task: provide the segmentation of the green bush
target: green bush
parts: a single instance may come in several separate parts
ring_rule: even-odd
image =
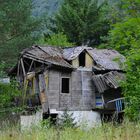
[[[76,127],[76,123],[74,121],[73,113],[68,113],[68,112],[66,109],[60,118],[58,118],[58,122],[59,126],[63,129],[64,128],[72,128]]]
[[[14,108],[15,111],[15,108],[18,108],[15,103],[14,99],[17,97],[20,97],[21,93],[21,92],[18,88],[18,86],[16,82],[14,81],[13,81],[9,84],[0,83],[0,113],[1,111],[0,115],[4,114],[8,112],[12,112]]]

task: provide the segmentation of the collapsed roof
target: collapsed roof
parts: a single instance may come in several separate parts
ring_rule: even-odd
[[[60,67],[72,69],[74,68],[69,62],[77,58],[81,52],[82,53],[84,51],[88,53],[91,57],[92,58],[95,65],[94,64],[93,69],[100,70],[123,70],[122,67],[125,61],[125,57],[116,51],[115,50],[107,49],[99,49],[83,46],[67,48],[63,49],[58,47],[53,47],[47,46],[49,47],[32,46],[31,48],[24,49],[21,53],[21,57],[36,61],[42,63],[49,65],[51,64],[52,65]],[[12,69],[11,69],[9,73],[12,73],[13,69],[15,69],[18,67],[16,66]]]
[[[60,66],[68,68],[72,68],[72,67],[68,62],[63,59],[62,49],[54,47],[44,47],[36,46],[32,46],[31,48],[23,50],[21,53],[21,54],[23,58],[28,58],[33,60],[38,61],[42,63],[50,64],[58,66]]]
[[[120,81],[125,79],[125,77],[124,73],[121,73],[116,71],[112,71],[104,74],[93,75],[92,79],[99,93],[103,93],[104,91],[109,89],[112,88],[117,89],[120,85],[119,81],[120,83]]]
[[[84,50],[88,52],[89,54],[93,59],[96,64],[95,68],[97,69],[104,70],[122,70],[122,65],[123,65],[125,61],[125,57],[118,52],[114,50],[108,49],[98,49],[89,47],[79,46],[80,47],[67,48],[63,50],[63,56],[65,60],[70,60],[68,61],[75,59],[80,53],[84,51]]]

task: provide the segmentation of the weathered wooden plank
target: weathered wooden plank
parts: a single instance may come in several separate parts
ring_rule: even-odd
[[[22,57],[20,61],[21,61],[21,64],[24,76],[26,76],[25,68],[24,65]]]
[[[38,96],[40,92],[39,85],[39,81],[38,77],[35,77],[35,94],[38,94]]]
[[[63,110],[67,108],[69,110],[90,110],[94,108],[95,104],[95,87],[92,82],[91,77],[92,77],[92,73],[91,71],[87,72],[83,71],[81,75],[81,71],[75,71],[71,73],[66,73],[59,71],[55,71],[51,70],[50,72],[49,70],[49,86],[48,90],[49,106],[53,107],[53,108],[55,107],[59,110]],[[61,78],[64,77],[70,77],[70,93],[61,93]],[[83,75],[83,84],[81,81]],[[83,91],[82,89],[83,86]],[[58,108],[57,107],[58,104]]]
[[[78,57],[76,59],[72,60],[72,66],[76,68],[80,67],[79,66],[79,62]]]
[[[49,106],[51,110],[53,106],[54,109],[54,107],[59,108],[59,103],[60,99],[59,101],[60,96],[59,98],[60,88],[60,72],[55,70],[52,70],[48,71],[48,90],[47,94],[49,99]]]
[[[91,56],[87,53],[86,54],[85,59],[86,63],[85,61],[85,66],[88,68],[92,68],[93,64],[93,60]]]
[[[23,56],[23,57],[36,61],[42,63],[50,65],[50,63],[45,61],[46,60],[36,58],[32,56],[24,55]]]
[[[18,61],[17,74],[18,79],[19,78],[20,72],[20,61]]]
[[[30,72],[34,62],[34,61],[33,59],[28,70],[28,72]]]
[[[49,107],[47,94],[46,96],[46,90],[45,79],[43,74],[40,74],[39,77],[39,82],[40,94],[40,98],[42,106],[43,111],[44,113],[48,113]]]

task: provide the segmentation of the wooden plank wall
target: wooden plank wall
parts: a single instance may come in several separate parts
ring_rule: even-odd
[[[71,80],[72,76],[71,78],[71,73],[67,73],[61,72],[60,75],[60,79],[59,83],[60,81],[60,85],[59,98],[60,96],[59,101],[59,109],[63,110],[68,109],[70,109],[72,104],[71,99],[72,95],[71,92],[72,94],[71,83],[72,85]],[[69,78],[69,93],[61,93],[61,84],[62,86],[61,79],[64,78]]]
[[[72,72],[72,94],[71,92],[72,96],[72,110],[81,110],[82,98],[82,87],[81,76],[81,72],[79,71],[74,71],[76,72]]]
[[[91,68],[93,65],[93,60],[91,56],[87,53],[86,52],[85,60],[86,62],[85,63],[87,68]]]
[[[39,82],[40,96],[42,106],[43,112],[48,112],[49,106],[48,102],[47,91],[45,81],[44,75],[42,74],[40,74],[39,77]]]
[[[65,110],[65,109],[72,110],[90,110],[95,107],[95,90],[92,81],[91,76],[92,78],[92,72],[90,71],[84,71],[82,72],[78,70],[71,73],[65,73],[60,71],[50,70],[49,73],[49,82],[48,93],[49,103],[50,109]],[[61,93],[61,78],[63,77],[69,77],[70,79],[70,93]],[[83,83],[82,81],[83,78]]]
[[[74,68],[78,68],[79,66],[79,57],[78,57],[73,60],[72,61],[72,65]]]
[[[92,72],[88,71],[84,71],[80,73],[83,73],[83,86],[82,90],[83,88],[82,99],[82,105],[81,105],[83,110],[88,110],[89,108],[89,110],[93,108],[95,105],[95,91],[92,81],[91,76],[92,78]]]
[[[48,94],[49,106],[51,109],[55,109],[59,108],[59,99],[60,85],[60,72],[59,71],[51,70],[50,70],[48,74],[49,74],[49,78],[48,76],[49,80],[48,85]]]

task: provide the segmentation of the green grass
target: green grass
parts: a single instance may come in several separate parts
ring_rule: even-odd
[[[112,123],[105,124],[102,126],[98,127],[88,130],[83,130],[78,128],[74,129],[70,128],[66,128],[62,130],[55,128],[48,128],[35,127],[29,130],[26,130],[22,131],[17,127],[12,127],[4,129],[0,131],[0,140],[139,140],[140,138],[140,123],[130,123],[125,122],[125,123],[117,125],[113,125]]]

